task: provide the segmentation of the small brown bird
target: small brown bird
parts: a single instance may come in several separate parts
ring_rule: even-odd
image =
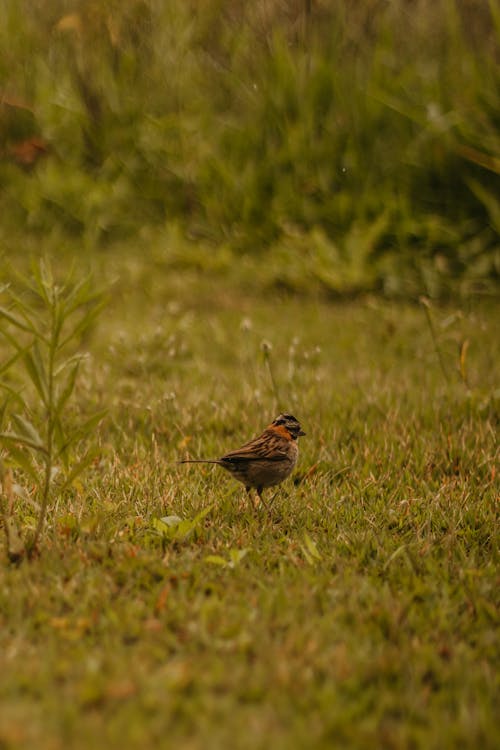
[[[280,414],[260,435],[238,449],[231,451],[218,459],[184,459],[178,463],[213,463],[222,467],[231,473],[233,477],[244,484],[248,494],[251,488],[255,488],[260,499],[263,503],[262,493],[264,488],[279,484],[290,475],[297,461],[298,455],[297,438],[305,435],[297,419],[289,414]]]

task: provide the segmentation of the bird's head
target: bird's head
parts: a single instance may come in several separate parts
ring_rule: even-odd
[[[292,439],[296,440],[297,438],[306,434],[301,428],[301,426],[297,419],[291,414],[280,414],[272,423],[272,427],[283,427],[289,432]]]

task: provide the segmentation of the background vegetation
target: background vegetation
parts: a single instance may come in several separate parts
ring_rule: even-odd
[[[493,750],[499,746],[498,550],[499,310],[498,298],[500,10],[497,0],[323,2],[144,0],[93,2],[0,0],[0,478],[0,748],[54,750],[98,748],[349,748]],[[243,488],[214,467],[176,465],[180,456],[216,456],[256,434],[283,408],[297,415],[306,432],[296,473],[276,491],[270,512],[248,505]]]
[[[153,0],[24,2],[1,0],[0,72],[2,87],[0,129],[4,145],[0,170],[2,225],[20,224],[35,233],[64,233],[93,246],[177,224],[185,236],[205,241],[202,258],[224,245],[233,258],[250,257],[257,270],[264,259],[275,282],[296,290],[312,279],[315,286],[341,292],[378,287],[389,293],[445,293],[449,278],[459,278],[470,290],[498,278],[500,213],[499,70],[500,7],[497,0],[422,0],[394,3],[378,0],[363,3],[293,2],[157,2]]]

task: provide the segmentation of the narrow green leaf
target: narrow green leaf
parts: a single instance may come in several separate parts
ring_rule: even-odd
[[[66,383],[57,401],[55,408],[56,413],[60,414],[64,406],[72,393],[73,392],[81,360],[80,357],[75,363],[69,373],[67,377]]]
[[[318,550],[316,542],[310,537],[308,533],[304,533],[304,541],[307,548],[309,552],[312,557],[318,560],[322,558],[322,556]]]
[[[74,294],[72,291],[66,299],[68,316],[76,312],[76,311],[85,307],[93,306],[103,299],[103,293],[99,290],[96,291],[92,289],[92,282],[90,277],[87,277],[83,282],[75,287]]]
[[[12,346],[18,353],[20,355],[24,354],[25,351],[29,348],[26,344],[19,341],[17,336],[13,335],[8,331],[4,328],[0,328],[0,333]]]
[[[107,414],[108,410],[104,409],[97,412],[89,418],[78,427],[76,431],[76,435],[80,438],[84,437],[91,433],[97,426]]]
[[[57,458],[61,458],[62,461],[66,470],[69,468],[68,448],[71,443],[68,439],[65,433],[60,419],[60,415],[56,413],[53,420],[53,435],[54,443],[57,449]]]
[[[102,419],[107,414],[107,410],[102,410],[91,417],[85,422],[71,433],[67,435],[64,443],[58,447],[58,452],[55,458],[57,458],[70,446],[89,435],[97,426]]]
[[[15,294],[12,290],[10,294],[11,299],[15,304],[16,311],[23,317],[25,324],[29,326],[38,339],[47,344],[47,340],[44,331],[40,330],[36,323],[42,322],[43,326],[43,317],[41,322],[42,311],[33,307],[24,299]],[[29,285],[25,280],[25,285],[29,287]]]
[[[19,349],[15,354],[0,365],[0,374],[1,374],[7,371],[16,361],[22,354],[22,353]]]
[[[310,537],[307,531],[304,535],[304,542],[305,543],[301,544],[302,551],[307,562],[311,565],[315,565],[322,557],[321,553],[320,553],[314,540]]]
[[[10,442],[8,448],[8,460],[27,474],[38,484],[40,477],[32,463],[29,455],[12,442]]]
[[[79,338],[92,324],[101,311],[108,302],[103,300],[102,302],[97,304],[85,313],[66,336],[59,344],[59,348],[62,349],[70,340]]]
[[[18,402],[20,406],[24,409],[26,406],[24,399],[21,394],[23,392],[20,390],[16,391],[13,387],[8,386],[6,383],[0,382],[0,388],[8,393],[9,396],[14,400]]]
[[[0,406],[0,425],[2,425],[6,412],[7,407],[9,400],[7,397]]]
[[[63,361],[56,367],[54,371],[54,375],[57,379],[63,372],[73,366],[77,363],[81,363],[85,359],[87,355],[79,353],[67,358]]]
[[[89,466],[99,453],[99,449],[93,448],[88,451],[82,458],[82,459],[75,464],[70,472],[66,477],[61,489],[63,490],[68,488],[79,475]]]
[[[385,563],[383,567],[384,570],[386,570],[396,558],[400,556],[406,550],[407,546],[406,542],[405,544],[400,545],[389,557]]]
[[[0,317],[4,318],[13,325],[18,328],[25,331],[32,333],[37,333],[36,329],[34,325],[29,325],[21,320],[16,316],[4,307],[0,307]]]
[[[40,290],[49,304],[53,303],[53,299],[55,288],[54,279],[50,262],[43,258],[39,261],[38,266],[33,266],[33,273],[40,287]]]
[[[43,442],[38,432],[34,426],[29,420],[22,416],[17,414],[12,414],[12,419],[16,425],[21,435],[39,446],[43,446]]]
[[[48,398],[47,377],[38,342],[35,341],[32,351],[26,351],[24,358],[26,369],[29,376],[44,404],[47,404]]]
[[[91,279],[89,274],[73,285],[67,292],[65,299],[67,316],[72,314],[87,298],[87,294],[91,284]]]
[[[2,432],[0,435],[0,442],[1,442],[9,446],[12,444],[20,444],[37,451],[42,453],[46,455],[47,451],[44,445],[33,441],[21,435],[15,433],[9,432]]]
[[[60,347],[60,336],[64,321],[64,310],[60,300],[56,300],[53,306],[53,311],[54,321],[52,330],[51,335],[51,347],[54,352]]]

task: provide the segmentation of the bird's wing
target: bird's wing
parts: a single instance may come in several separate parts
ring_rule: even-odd
[[[220,458],[221,461],[247,461],[259,459],[259,460],[280,461],[289,459],[287,452],[282,449],[283,439],[272,431],[266,431],[263,434],[247,443],[240,448],[229,452]]]

